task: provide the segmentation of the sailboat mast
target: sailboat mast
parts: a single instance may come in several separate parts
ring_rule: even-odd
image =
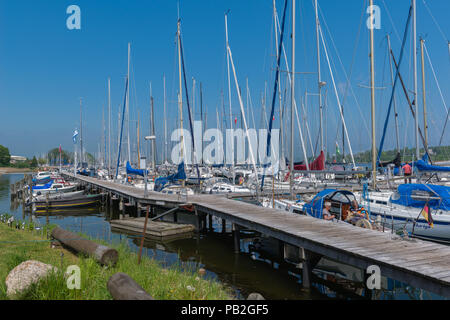
[[[283,128],[283,108],[282,103],[281,82],[281,76],[279,72],[278,77],[278,84],[279,82],[278,89],[280,109],[279,115],[280,113],[280,134],[281,156],[281,160],[283,164],[280,168],[284,169],[284,149]],[[273,12],[274,18],[275,38],[276,58],[278,62],[279,57],[278,46],[278,30],[277,19],[278,15],[277,13],[275,0],[273,0]],[[249,110],[247,110],[247,114],[249,114]],[[248,83],[248,78],[247,81]]]
[[[418,104],[417,100],[418,96],[418,88],[417,65],[417,23],[416,0],[412,0],[413,12],[413,54],[414,76],[414,93],[415,119],[415,128],[416,150],[416,157],[417,161],[420,157],[419,140],[419,129]]]
[[[230,68],[230,64],[229,60],[230,60],[229,54],[227,49],[227,63],[228,81],[229,101],[230,126],[230,130],[233,130],[233,121],[231,97],[231,89]],[[235,184],[234,163],[234,143],[235,142],[231,143],[231,149],[232,161],[231,165],[233,184]],[[228,34],[227,13],[225,15],[225,21],[226,41],[226,47],[228,48],[229,47]]]
[[[155,98],[151,97],[151,122],[152,136],[155,136],[155,132],[154,115],[154,99]],[[155,139],[152,139],[152,169],[155,170],[156,160],[156,152],[155,143],[156,143]]]
[[[424,130],[425,146],[428,150],[428,133],[427,114],[426,93],[426,85],[425,72],[424,51],[424,44],[425,40],[421,39],[420,41],[421,45],[421,59],[422,75],[422,79],[423,99],[423,108],[424,126]]]
[[[321,93],[323,84],[321,80],[321,70],[320,47],[320,43],[319,34],[320,22],[318,14],[318,0],[315,0],[315,5],[316,27],[316,38],[317,54],[317,58],[318,80],[318,97],[319,101],[320,119],[320,133],[321,151],[324,151],[324,145],[323,124],[323,114],[322,95]]]
[[[102,167],[106,165],[106,129],[104,104],[102,107],[102,136],[101,147],[102,145],[101,151],[104,151],[100,153],[101,163]],[[103,152],[103,157],[102,155]]]
[[[140,153],[140,112],[138,109],[138,114],[137,131],[137,144],[138,162],[138,168],[141,169],[140,164],[140,158],[141,160]]]
[[[111,98],[110,91],[111,93],[110,86],[110,78],[108,78],[108,175],[110,175],[111,165]]]
[[[82,166],[84,161],[83,154],[83,134],[82,117],[82,98],[80,98],[80,158],[81,166]]]
[[[163,82],[164,100],[163,106],[164,110],[164,164],[167,160],[167,128],[166,109],[166,84],[165,73],[163,76]]]
[[[203,127],[204,129],[203,120],[203,97],[202,82],[200,82],[200,104],[201,122],[201,133],[203,136]],[[202,145],[201,149],[203,152],[203,139],[201,139],[201,143]],[[203,166],[203,156],[199,158],[201,158],[201,163]],[[206,122],[205,124],[205,129],[206,127]]]
[[[376,158],[377,154],[376,154],[375,125],[375,80],[374,57],[374,20],[373,13],[374,9],[373,4],[373,0],[370,0],[371,15],[370,24],[370,67],[371,79],[370,83],[371,91],[371,105],[372,127],[372,170],[373,188],[376,189],[376,179],[377,165]]]
[[[292,0],[292,68],[291,73],[292,71],[291,84],[291,122],[291,139],[290,144],[291,142],[290,163],[290,193],[292,198],[294,197],[293,192],[293,188],[294,176],[293,178],[294,170],[294,111],[295,105],[294,107],[295,93],[295,22],[296,0]]]
[[[130,90],[128,89],[127,92],[126,101],[127,121],[127,132],[128,156],[128,160],[131,165],[131,158],[130,139],[130,119],[129,100],[129,94]],[[128,43],[128,73],[127,71],[128,87],[129,88],[130,88],[130,57],[131,45],[132,44]]]
[[[180,36],[181,38],[180,31],[181,33],[180,26],[181,22],[179,19],[177,25],[178,52],[179,74],[179,94],[178,98],[179,110],[180,119],[181,139],[180,145],[181,147],[181,158],[184,159],[184,141],[183,124],[183,120],[182,99],[182,89],[181,60],[181,53]]]
[[[395,95],[393,98],[393,102],[395,117],[396,138],[396,142],[397,152],[400,153],[399,133],[398,118],[397,108],[396,104]],[[394,78],[393,71],[392,60],[390,56],[391,48],[390,36],[388,35],[387,34],[388,48],[388,53],[389,57],[390,67],[391,76],[392,86],[394,86]]]

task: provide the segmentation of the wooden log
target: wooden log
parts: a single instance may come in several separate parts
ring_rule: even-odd
[[[116,273],[108,279],[107,287],[114,300],[154,300],[145,290],[130,277],[124,273]]]
[[[92,257],[102,265],[115,265],[118,259],[118,254],[117,250],[113,249],[107,247],[86,239],[83,239],[79,236],[69,231],[67,231],[59,227],[56,227],[51,234],[53,238],[59,241],[70,248],[76,251],[81,253],[86,254]]]

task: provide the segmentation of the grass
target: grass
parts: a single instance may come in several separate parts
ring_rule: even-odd
[[[101,241],[96,241],[119,251],[119,262],[113,267],[100,266],[93,258],[82,256],[78,256],[64,249],[52,249],[44,237],[28,229],[20,230],[8,227],[5,223],[0,223],[0,300],[7,299],[5,280],[9,272],[20,263],[27,260],[37,260],[57,267],[60,271],[52,274],[31,287],[16,298],[26,300],[111,300],[112,297],[107,289],[107,280],[117,272],[124,272],[132,278],[154,298],[158,300],[224,300],[233,299],[232,291],[217,281],[200,276],[196,270],[186,270],[179,265],[167,269],[163,268],[159,262],[146,256],[142,257],[140,266],[137,262],[137,254],[131,251],[126,242],[107,244]],[[68,290],[64,273],[69,265],[79,265],[81,272],[81,290]]]

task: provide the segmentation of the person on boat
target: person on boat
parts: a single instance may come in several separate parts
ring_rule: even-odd
[[[335,215],[332,215],[330,211],[331,209],[331,202],[326,202],[322,212],[323,214],[323,219],[328,221],[331,220],[335,219]]]
[[[407,162],[402,168],[404,173],[405,179],[405,184],[410,183],[411,183],[412,168]],[[408,177],[410,178],[407,178]]]
[[[367,212],[364,207],[360,207],[357,201],[353,200],[351,203],[351,207],[349,211],[348,212],[346,221],[354,225],[356,225],[359,220],[366,219],[367,215]]]

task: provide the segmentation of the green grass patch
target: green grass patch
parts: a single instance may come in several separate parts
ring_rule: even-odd
[[[107,289],[107,282],[110,277],[118,272],[126,273],[132,278],[153,297],[158,300],[226,300],[234,298],[231,289],[214,280],[205,278],[199,275],[197,270],[193,270],[181,265],[177,265],[166,269],[158,261],[143,255],[139,266],[137,262],[139,257],[128,246],[126,241],[112,244],[108,244],[102,241],[95,241],[116,249],[119,253],[119,260],[114,267],[101,266],[91,257],[77,256],[66,250],[50,248],[50,244],[46,239],[46,233],[42,235],[28,229],[20,230],[8,227],[5,223],[0,223],[0,299],[7,299],[5,280],[9,272],[20,263],[27,260],[37,260],[57,267],[60,272],[50,274],[47,278],[32,286],[27,292],[23,292],[18,298],[29,300],[109,300],[113,298]],[[69,290],[64,273],[69,265],[79,265],[81,272],[81,290]]]

